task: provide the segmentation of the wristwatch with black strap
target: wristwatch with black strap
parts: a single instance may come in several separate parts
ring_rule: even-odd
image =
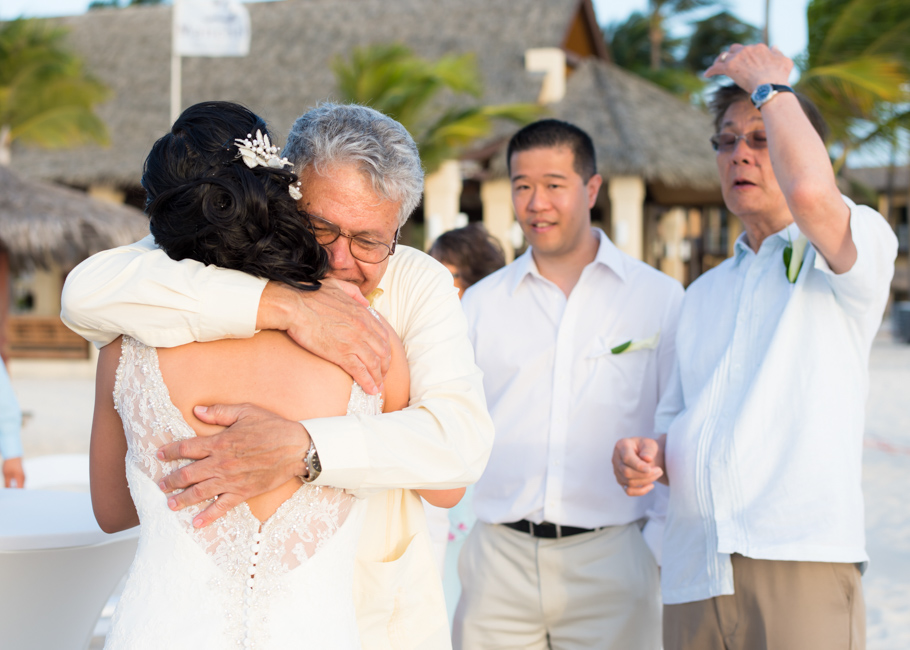
[[[795,91],[789,86],[781,84],[774,84],[766,83],[758,86],[751,95],[751,100],[756,109],[761,109],[761,107],[781,92],[787,92],[794,93]]]

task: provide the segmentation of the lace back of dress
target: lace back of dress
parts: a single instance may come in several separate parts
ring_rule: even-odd
[[[263,523],[255,518],[246,503],[242,503],[209,526],[198,530],[192,526],[193,519],[209,502],[174,512],[167,511],[164,515],[176,517],[184,529],[222,569],[232,576],[246,580],[249,576],[249,549],[256,545],[258,549],[257,567],[273,574],[283,574],[302,564],[328,542],[344,522],[354,498],[340,489],[304,484]],[[195,433],[172,402],[160,371],[156,350],[125,335],[115,382],[114,405],[121,417],[128,445],[127,472],[132,484],[131,467],[158,484],[163,477],[192,461],[164,462],[155,456],[159,447],[170,442],[194,437]],[[379,414],[382,409],[381,397],[367,395],[358,385],[353,384],[347,414]]]

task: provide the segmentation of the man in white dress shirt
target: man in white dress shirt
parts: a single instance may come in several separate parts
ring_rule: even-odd
[[[859,566],[865,562],[861,461],[869,352],[887,301],[898,246],[893,231],[879,214],[840,195],[824,143],[824,127],[817,109],[786,86],[793,63],[774,48],[735,45],[718,57],[706,74],[729,76],[736,85],[721,87],[712,101],[717,132],[713,138],[725,204],[745,225],[733,257],[696,280],[686,292],[676,343],[678,364],[673,385],[658,409],[657,429],[668,432],[658,440],[632,439],[618,442],[614,459],[615,476],[631,495],[648,493],[654,480],[670,481],[661,578],[665,650],[855,650],[865,648],[865,617]]]
[[[485,405],[480,372],[473,359],[466,323],[450,273],[427,254],[395,243],[399,230],[421,199],[423,174],[416,145],[401,124],[367,107],[323,104],[297,119],[285,150],[302,182],[299,207],[311,215],[318,238],[329,254],[329,276],[318,291],[304,292],[233,271],[204,266],[191,260],[173,261],[150,238],[91,257],[69,275],[64,289],[62,318],[72,329],[102,345],[124,332],[154,347],[170,347],[190,342],[252,336],[256,329],[282,329],[313,353],[338,363],[369,391],[378,387],[390,347],[376,331],[377,319],[351,296],[366,297],[402,338],[410,367],[410,405],[406,410],[375,416],[349,416],[290,422],[251,405],[218,405],[196,415],[207,421],[231,426],[219,434],[172,443],[158,450],[162,458],[197,460],[161,481],[174,510],[218,496],[198,518],[197,525],[206,526],[235,505],[300,475],[317,484],[374,493],[391,488],[447,488],[469,485],[482,473],[492,443],[493,427]],[[430,558],[413,552],[407,562],[389,563],[386,577],[408,569],[405,583],[393,587],[409,591],[410,599],[374,605],[394,612],[396,623],[364,640],[364,647],[385,647],[387,633],[399,639],[427,638],[420,628],[434,628],[436,621],[417,620],[410,605],[440,594],[439,577]],[[442,606],[442,639],[429,647],[446,647],[449,633]],[[381,531],[374,535],[379,554],[389,541]],[[374,624],[383,617],[359,611],[362,621]],[[376,563],[396,559],[385,554]]]
[[[567,649],[591,647],[656,650],[661,645],[657,562],[646,541],[658,552],[660,523],[648,520],[652,503],[629,498],[613,481],[608,470],[614,443],[621,437],[653,435],[656,404],[671,378],[674,336],[682,289],[676,281],[619,251],[600,229],[591,228],[591,212],[601,186],[590,136],[571,124],[545,119],[521,129],[509,142],[508,157],[515,214],[531,247],[518,260],[466,290],[463,302],[496,433],[489,465],[476,486],[474,504],[478,522],[465,543],[458,565],[463,591],[455,617],[454,647],[469,650],[488,648]]]

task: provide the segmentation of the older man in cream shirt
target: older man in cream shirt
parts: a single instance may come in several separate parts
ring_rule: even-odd
[[[218,496],[199,517],[196,525],[205,526],[231,508],[298,475],[318,483],[370,494],[376,527],[395,519],[402,534],[425,528],[420,510],[417,523],[404,507],[383,516],[392,503],[408,503],[385,492],[395,488],[453,488],[473,483],[483,470],[492,444],[493,428],[485,405],[480,371],[475,365],[464,318],[450,274],[432,258],[407,247],[395,247],[398,231],[419,201],[422,188],[422,171],[415,143],[399,123],[365,107],[326,104],[310,111],[296,121],[284,153],[294,162],[302,182],[300,208],[319,220],[319,238],[329,254],[330,274],[320,291],[305,293],[232,271],[171,260],[149,239],[92,257],[71,273],[64,289],[62,318],[72,329],[102,345],[123,332],[158,348],[190,342],[251,336],[257,329],[284,329],[305,348],[343,367],[370,393],[378,390],[390,350],[374,319],[362,305],[368,299],[400,335],[406,350],[411,376],[410,406],[404,411],[376,416],[353,416],[291,422],[251,405],[216,405],[196,414],[208,422],[231,426],[219,435],[162,446],[159,455],[166,459],[189,458],[198,461],[165,478],[162,485],[174,510]],[[412,612],[387,612],[367,595],[358,613],[365,648],[437,648],[449,645],[439,579],[424,535],[414,553],[403,539],[389,549],[380,544],[361,544],[360,561],[385,562],[409,555],[400,590],[413,606]],[[390,255],[376,264],[359,260],[357,251],[380,242],[389,248]]]

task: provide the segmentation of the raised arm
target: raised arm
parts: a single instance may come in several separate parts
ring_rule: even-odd
[[[850,210],[841,196],[825,145],[813,127],[793,93],[782,92],[760,107],[774,173],[796,224],[835,273],[843,273],[851,269],[857,258],[857,251],[850,230]],[[726,52],[720,55],[706,72],[706,76],[725,75],[750,94],[760,85],[767,83],[788,85],[793,62],[778,50],[761,44],[746,46],[735,44]]]

